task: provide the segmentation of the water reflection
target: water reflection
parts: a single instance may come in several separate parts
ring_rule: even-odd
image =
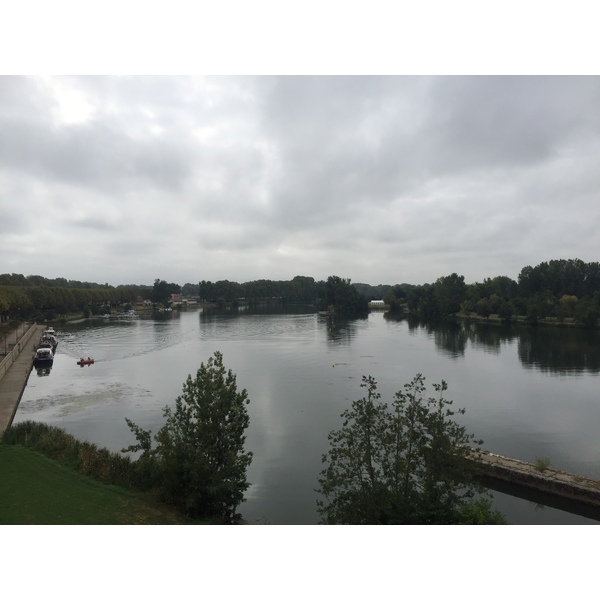
[[[523,330],[520,334],[518,342],[518,356],[523,365],[529,368],[535,367],[543,372],[560,373],[598,373],[600,369],[600,338],[598,332],[563,328],[539,328]]]
[[[435,344],[438,349],[452,358],[456,358],[464,356],[468,339],[468,334],[464,327],[459,323],[450,322],[436,328],[432,331]]]
[[[469,331],[462,323],[455,321],[436,322],[436,323],[426,321],[412,315],[407,315],[395,316],[385,313],[383,318],[389,322],[406,322],[410,333],[413,334],[424,332],[429,338],[434,340],[435,345],[437,349],[450,358],[460,358],[464,356],[469,338]]]
[[[133,418],[141,427],[155,431],[163,424],[163,407],[180,395],[182,381],[216,350],[223,351],[226,365],[234,371],[251,399],[247,447],[256,454],[247,476],[252,485],[241,511],[248,520],[279,524],[307,524],[317,522],[315,487],[323,453],[328,449],[328,433],[340,427],[340,415],[354,399],[361,397],[360,376],[367,373],[376,377],[385,401],[419,371],[435,382],[445,378],[450,387],[449,397],[466,409],[465,426],[485,440],[488,450],[530,462],[537,456],[549,456],[557,468],[591,477],[599,477],[600,440],[595,429],[600,417],[595,373],[599,370],[598,333],[552,328],[538,330],[463,322],[434,325],[407,318],[397,321],[372,313],[368,320],[347,322],[330,320],[316,314],[313,307],[289,307],[172,313],[159,319],[140,318],[130,322],[92,322],[64,327],[51,377],[30,377],[14,422],[32,418],[63,427],[73,435],[116,451],[134,441],[124,418]],[[520,500],[524,507],[508,522],[568,522],[549,508],[532,516],[530,501]],[[512,498],[498,491],[501,511],[515,515]],[[97,360],[93,369],[79,369],[75,360],[88,354]],[[556,378],[543,371],[566,373],[583,368],[583,376]]]
[[[519,498],[533,504],[536,512],[550,511],[554,509],[561,511],[565,514],[576,515],[590,520],[588,524],[598,524],[600,521],[600,508],[573,500],[563,498],[522,486],[516,483],[506,482],[490,478],[483,477],[481,482],[490,490],[506,494],[514,498]],[[531,511],[527,511],[526,521],[524,522],[531,524]],[[494,498],[498,498],[497,494],[493,494]]]
[[[355,339],[359,330],[366,325],[367,321],[366,319],[349,320],[345,319],[341,319],[332,315],[323,316],[319,315],[318,320],[321,327],[325,326],[327,341],[331,344],[336,344],[349,345],[352,340]]]
[[[300,315],[309,313],[313,314],[315,311],[314,307],[309,305],[264,304],[252,305],[254,306],[245,305],[233,306],[221,308],[216,307],[212,308],[202,308],[199,312],[200,322],[209,322],[218,319],[225,319],[229,318],[233,319],[248,315]]]
[[[502,346],[507,344],[515,339],[515,331],[509,326],[498,326],[479,323],[466,323],[465,326],[468,332],[469,340],[473,347],[488,353],[499,354]]]
[[[305,336],[308,328],[315,327],[316,331],[324,333],[328,343],[336,345],[349,345],[356,337],[359,331],[368,326],[368,318],[353,320],[342,319],[333,315],[322,315],[316,313],[314,306],[306,305],[260,305],[220,308],[202,309],[199,315],[202,337],[213,338],[230,329],[234,322],[239,336],[266,338],[274,334],[288,334],[292,333],[298,336]],[[279,316],[295,316],[299,319],[278,319]]]
[[[534,368],[544,372],[561,374],[586,373],[600,373],[600,332],[572,328],[550,327],[540,327],[536,328],[500,325],[472,322],[458,322],[430,323],[411,317],[394,318],[387,316],[388,321],[406,321],[410,332],[425,332],[434,342],[437,349],[443,354],[452,358],[462,358],[470,345],[472,349],[494,354],[499,354],[503,346],[517,342],[519,360],[524,367],[529,369]]]

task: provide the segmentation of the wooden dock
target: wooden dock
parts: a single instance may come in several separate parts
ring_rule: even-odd
[[[43,325],[33,324],[13,346],[0,364],[0,437],[12,423],[29,376],[33,367],[33,357],[34,349],[38,344],[45,329]]]

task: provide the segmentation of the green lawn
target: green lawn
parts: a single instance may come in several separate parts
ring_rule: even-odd
[[[146,524],[200,524],[199,522],[186,519],[167,507],[142,494],[112,485],[104,484],[86,476],[81,475],[33,451],[18,445],[0,445],[0,525],[41,525]]]

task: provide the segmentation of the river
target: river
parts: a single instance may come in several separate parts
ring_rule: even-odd
[[[600,333],[558,328],[507,328],[483,324],[456,324],[434,327],[387,319],[382,312],[371,312],[368,318],[335,327],[306,307],[292,307],[286,310],[219,312],[196,310],[166,313],[160,318],[96,321],[58,326],[59,344],[53,368],[48,376],[31,374],[14,421],[33,419],[62,427],[75,436],[116,451],[136,441],[125,423],[125,416],[155,433],[162,423],[162,407],[173,403],[186,379],[217,350],[223,353],[224,364],[237,375],[238,388],[247,388],[250,401],[246,448],[255,454],[248,472],[249,489],[240,510],[247,521],[268,524],[313,524],[318,522],[316,489],[322,454],[328,450],[327,433],[341,426],[340,413],[355,399],[362,397],[361,375],[372,375],[378,382],[383,401],[391,401],[395,392],[421,372],[429,384],[445,380],[455,408],[467,409],[460,422],[484,441],[484,449],[534,463],[536,457],[548,457],[553,467],[600,479],[600,456],[598,375],[600,371]],[[596,521],[493,491],[493,502],[513,524],[592,524]],[[79,367],[75,362],[90,355],[96,360],[94,365]]]

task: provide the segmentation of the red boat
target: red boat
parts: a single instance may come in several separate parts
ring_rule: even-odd
[[[77,360],[77,364],[82,366],[87,365],[94,364],[94,359],[89,357],[87,359],[81,358],[78,362]]]

